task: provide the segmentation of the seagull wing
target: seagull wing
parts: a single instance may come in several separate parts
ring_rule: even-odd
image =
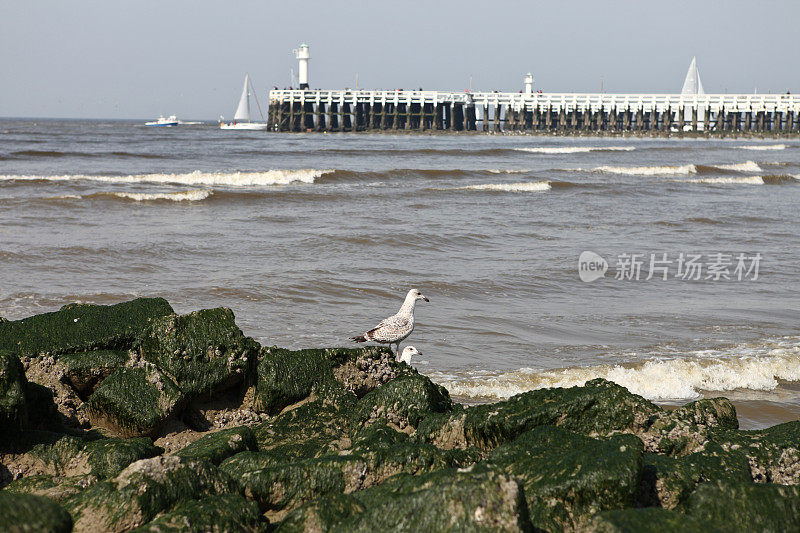
[[[377,341],[389,342],[393,339],[403,336],[411,327],[411,322],[410,317],[395,315],[380,322],[377,326],[366,333],[366,336]]]

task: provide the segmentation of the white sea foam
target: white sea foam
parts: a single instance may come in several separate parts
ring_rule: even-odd
[[[740,148],[748,150],[761,151],[780,150],[784,150],[787,146],[784,144],[777,144],[773,145],[753,145],[741,146]]]
[[[282,185],[293,183],[313,183],[318,178],[325,174],[334,172],[334,170],[300,169],[296,170],[271,170],[260,172],[226,172],[210,173],[198,171],[178,174],[147,174],[120,176],[64,175],[43,176],[23,175],[0,175],[0,180],[26,180],[69,181],[82,180],[115,183],[145,183],[176,184],[194,186],[225,186],[236,187]]]
[[[201,201],[206,199],[213,194],[213,191],[205,189],[195,189],[185,191],[170,193],[125,193],[121,192],[113,193],[116,197],[128,199],[140,202],[145,201],[149,201],[166,200],[179,202],[184,201]]]
[[[606,146],[602,147],[586,146],[574,146],[572,147],[542,147],[520,148],[514,148],[514,150],[534,153],[549,154],[559,154],[584,153],[598,151],[631,151],[635,150],[635,147],[629,146]]]
[[[642,175],[646,176],[663,175],[688,175],[697,173],[697,167],[693,164],[678,166],[602,166],[596,167],[592,170],[598,172],[632,175]]]
[[[716,168],[727,170],[742,172],[761,172],[762,169],[756,162],[748,160],[748,161],[742,163],[730,164],[726,164],[712,165]]]
[[[764,185],[764,179],[760,176],[747,176],[745,177],[716,177],[702,178],[679,180],[675,180],[680,182],[689,183],[716,184],[734,184],[757,185]]]
[[[800,381],[800,338],[792,338],[770,346],[754,347],[734,347],[728,352],[713,351],[695,352],[684,357],[669,359],[654,359],[628,365],[606,365],[539,371],[528,368],[497,374],[484,373],[466,377],[446,376],[436,380],[443,384],[454,396],[491,399],[506,398],[526,391],[543,388],[581,386],[591,379],[602,378],[615,382],[644,397],[653,400],[688,399],[698,398],[702,391],[718,392],[742,389],[761,391],[770,391],[777,388],[780,380],[792,382]]]
[[[532,169],[489,169],[488,172],[494,174],[519,174],[532,172]]]
[[[457,190],[475,190],[492,191],[515,192],[542,192],[551,190],[551,186],[549,182],[545,181],[540,181],[538,182],[530,182],[503,184],[483,184],[460,187],[454,188]]]

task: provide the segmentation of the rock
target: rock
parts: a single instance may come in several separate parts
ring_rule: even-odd
[[[677,409],[658,413],[654,418],[652,424],[644,430],[635,432],[644,442],[646,451],[676,456],[688,454],[700,449],[712,436],[716,432],[720,430],[739,428],[735,409],[731,402],[724,398],[714,398],[701,400],[689,403]]]
[[[103,478],[115,475],[134,461],[155,456],[163,452],[163,449],[153,445],[149,439],[103,439],[89,440],[65,434],[41,431],[22,431],[0,441],[0,448],[3,452],[0,456],[16,476],[34,476],[43,474],[54,477],[89,476]]]
[[[239,493],[236,482],[212,464],[204,461],[185,460],[175,456],[160,456],[132,463],[115,477],[98,483],[66,501],[64,505],[75,521],[75,531],[103,531],[122,532],[141,526],[152,520],[160,513],[170,511],[174,505],[182,501],[197,499],[218,494]]]
[[[261,509],[267,511],[289,511],[309,500],[334,494],[349,493],[361,488],[361,481],[366,471],[367,465],[361,458],[352,456],[326,456],[321,458],[300,460],[280,464],[242,473],[237,480],[243,486],[245,496],[256,501]],[[222,463],[221,469],[230,468],[230,463]]]
[[[117,368],[124,365],[128,359],[128,355],[125,351],[117,350],[95,350],[91,351],[60,355],[58,361],[63,367],[62,375],[64,380],[84,399],[88,398],[98,385]]]
[[[342,408],[322,400],[316,399],[307,402],[283,413],[272,419],[253,426],[259,449],[283,454],[288,458],[313,458],[348,448],[350,443],[347,431],[349,423],[349,410],[346,402],[342,399]],[[355,396],[351,397],[350,410],[355,403]]]
[[[173,378],[178,387],[190,397],[206,396],[241,383],[257,353],[258,345],[253,339],[246,337],[236,325],[233,312],[225,307],[198,311],[185,315],[172,314],[155,319],[139,340],[136,349],[143,359],[152,363]]]
[[[639,396],[632,394],[623,387],[602,379],[594,379],[582,387],[541,389],[519,394],[505,401],[466,408],[458,407],[448,414],[430,416],[419,425],[418,434],[421,439],[444,448],[462,448],[473,446],[488,450],[511,440],[535,427],[543,425],[553,425],[585,435],[606,435],[616,432],[642,433],[650,426],[662,409]]]
[[[751,475],[755,481],[763,483],[777,483],[789,485],[800,485],[800,421],[793,421],[774,426],[763,430],[749,431],[730,431],[716,434],[712,437],[725,451],[740,452],[746,456],[750,464]]]
[[[324,533],[335,530],[337,525],[353,523],[354,519],[365,511],[365,507],[361,505],[357,498],[351,495],[342,494],[314,500],[305,504],[287,515],[276,530],[276,533]]]
[[[630,509],[607,511],[595,515],[586,526],[582,527],[577,530],[582,533],[705,533],[711,531],[718,531],[713,524],[673,511],[659,508],[645,508],[641,509]]]
[[[273,347],[262,349],[259,356],[257,389],[254,405],[257,410],[271,414],[279,413],[285,407],[308,398],[314,391],[317,397],[324,396],[323,391],[331,389],[343,389],[360,397],[400,374],[414,372],[393,361],[389,352],[384,348],[371,347],[360,349],[330,348],[326,349],[308,349],[295,351]]]
[[[28,385],[23,366],[19,359],[9,351],[0,351],[0,427],[4,432],[13,429],[21,429],[27,422],[26,390]]]
[[[256,439],[252,430],[245,426],[216,431],[204,436],[179,451],[176,455],[186,459],[204,459],[218,466],[225,459],[244,451],[257,451]]]
[[[261,516],[257,505],[237,494],[223,494],[203,497],[195,501],[188,501],[178,504],[173,510],[134,530],[139,533],[195,532],[199,533],[212,532],[222,533],[230,531],[253,532],[261,531],[266,524],[261,522]]]
[[[719,482],[702,484],[688,500],[687,513],[696,518],[712,524],[720,531],[756,531],[767,532],[798,531],[800,527],[800,487],[769,484],[741,483],[730,483]]]
[[[510,476],[490,471],[459,472],[453,469],[420,476],[400,475],[385,484],[352,494],[366,510],[342,520],[332,529],[336,531],[410,531],[503,531],[514,532],[532,530],[521,486]],[[286,524],[297,523],[291,516],[287,516]]]
[[[28,392],[38,397],[36,401],[29,401],[29,406],[36,406],[36,421],[31,419],[30,428],[60,430],[60,426],[79,428],[88,426],[88,418],[83,407],[84,401],[69,384],[69,380],[65,376],[65,367],[53,356],[47,355],[32,358],[27,356],[22,358],[29,384],[37,389]]]
[[[395,426],[401,430],[413,431],[426,416],[436,413],[445,413],[453,409],[453,403],[446,389],[433,383],[429,378],[418,374],[406,374],[398,377],[360,399],[353,414],[353,424],[357,427],[370,424],[376,421],[385,421]]]
[[[56,503],[44,497],[26,494],[16,494],[5,491],[0,491],[0,530],[11,532],[34,532],[43,531],[57,533],[69,533],[72,529],[73,524],[70,515]]]
[[[98,349],[127,349],[153,319],[174,312],[168,302],[161,298],[139,298],[128,302],[112,305],[69,304],[54,312],[42,314],[15,321],[0,322],[0,350],[10,350],[21,356],[54,355]]]
[[[87,413],[92,425],[105,428],[118,437],[153,436],[159,429],[180,407],[184,399],[184,395],[172,381],[153,365],[144,362],[138,367],[120,367],[103,381],[87,402]]]
[[[540,426],[493,450],[485,461],[486,466],[505,473],[520,481],[526,498],[532,523],[535,527],[550,531],[573,530],[593,515],[601,511],[635,506],[642,472],[643,445],[639,439],[630,435],[617,435],[601,441],[551,426]]]
[[[29,494],[46,497],[56,502],[60,503],[73,496],[79,493],[86,488],[98,481],[97,476],[89,475],[83,475],[64,477],[45,475],[35,475],[18,479],[12,482],[4,488],[4,491],[11,493],[24,494]]]
[[[642,481],[642,491],[639,503],[643,506],[656,506],[668,509],[674,509],[684,504],[700,483],[712,481],[752,482],[749,463],[744,453],[733,451],[727,452],[718,444],[707,443],[702,451],[676,458],[654,454],[645,454]]]

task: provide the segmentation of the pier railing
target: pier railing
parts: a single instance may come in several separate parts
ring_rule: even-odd
[[[462,130],[477,129],[477,122],[482,122],[483,130],[532,129],[644,129],[648,130],[679,127],[684,130],[689,121],[693,129],[711,130],[711,118],[719,122],[717,131],[724,131],[729,125],[732,131],[796,131],[800,112],[800,95],[786,94],[711,94],[691,96],[676,94],[541,93],[475,92],[456,92],[405,90],[273,90],[269,93],[272,127],[280,131],[389,129],[441,129]]]

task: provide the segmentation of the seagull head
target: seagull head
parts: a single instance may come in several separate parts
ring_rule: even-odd
[[[414,347],[412,346],[406,346],[403,350],[401,355],[399,361],[405,362],[407,364],[411,365],[411,360],[414,355],[420,356],[423,354]]]
[[[414,302],[418,300],[423,300],[429,303],[429,299],[425,296],[417,289],[411,289],[408,294],[407,296],[407,300]]]

